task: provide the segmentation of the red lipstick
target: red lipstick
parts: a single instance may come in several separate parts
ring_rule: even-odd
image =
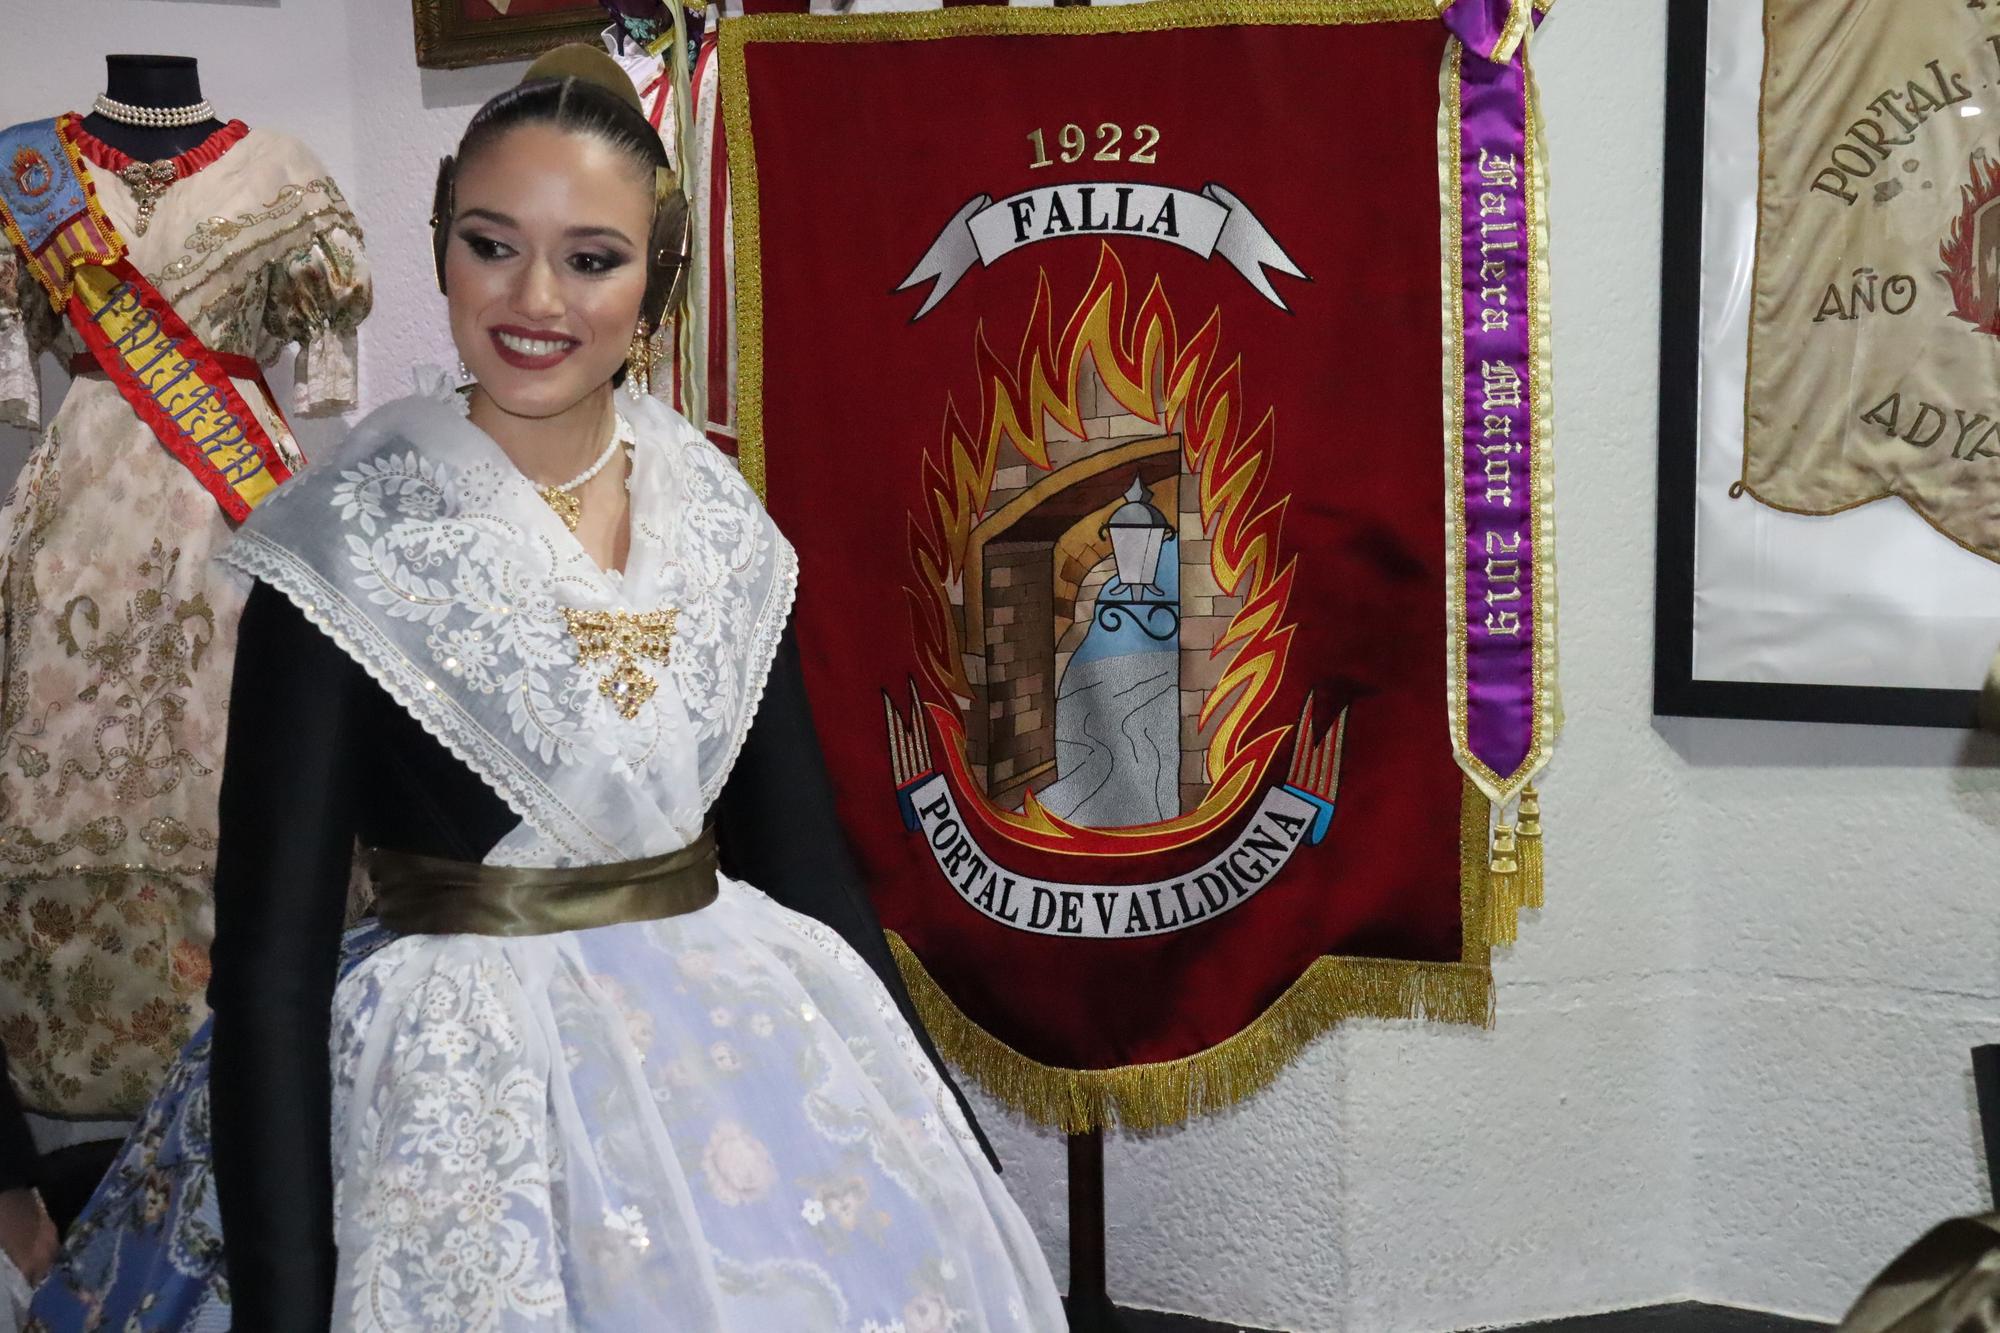
[[[550,369],[564,361],[580,344],[580,340],[553,331],[529,329],[518,326],[495,326],[489,330],[489,336],[498,356],[508,365],[517,369],[533,371]],[[509,341],[556,345],[553,350],[537,353],[509,345]]]

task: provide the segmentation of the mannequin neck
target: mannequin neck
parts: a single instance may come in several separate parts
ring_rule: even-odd
[[[191,105],[203,99],[196,60],[190,57],[147,55],[108,55],[105,94],[111,99],[136,106],[170,108]],[[214,117],[186,127],[154,128],[131,126],[94,112],[84,117],[83,128],[106,143],[142,162],[174,157],[197,146],[223,126]]]

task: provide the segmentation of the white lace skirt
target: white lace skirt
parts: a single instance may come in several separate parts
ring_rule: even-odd
[[[1040,1248],[880,981],[834,932],[726,879],[715,904],[671,919],[539,937],[409,936],[383,946],[343,980],[335,1001],[335,1165],[339,1259],[336,1328],[429,1333],[540,1331],[728,1333],[1051,1333],[1066,1325]]]

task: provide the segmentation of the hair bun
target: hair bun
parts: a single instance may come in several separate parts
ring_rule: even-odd
[[[534,61],[522,79],[523,84],[538,80],[572,78],[598,86],[614,94],[643,116],[644,108],[638,90],[623,68],[602,47],[579,43],[571,43],[552,49]]]

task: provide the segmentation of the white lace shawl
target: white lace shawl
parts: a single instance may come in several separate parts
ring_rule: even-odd
[[[493,788],[523,820],[486,858],[493,864],[556,866],[611,863],[675,851],[696,837],[742,746],[791,607],[797,558],[730,461],[687,422],[655,400],[620,394],[618,410],[633,439],[632,544],[623,577],[602,572],[496,444],[449,403],[430,396],[409,397],[374,412],[334,451],[289,482],[255,512],[221,558],[284,593],[434,735]],[[632,720],[626,720],[597,688],[612,663],[580,664],[561,609],[640,612],[679,609],[670,665],[639,663],[660,687]]]

